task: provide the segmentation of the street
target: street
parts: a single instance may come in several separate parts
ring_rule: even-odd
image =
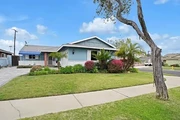
[[[163,72],[165,74],[167,74],[175,76],[179,76],[180,78],[180,70],[170,70],[164,69]],[[148,72],[152,72],[152,67],[139,67],[137,68],[141,71]]]

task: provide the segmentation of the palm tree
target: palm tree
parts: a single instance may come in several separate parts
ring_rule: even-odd
[[[95,53],[94,55],[97,60],[99,60],[100,68],[102,70],[106,68],[107,62],[110,58],[111,60],[111,56],[110,52],[106,51],[103,49],[101,49],[100,52],[99,51],[96,55]]]
[[[58,52],[52,52],[54,53],[50,53],[49,57],[50,56],[53,58],[57,59],[58,70],[59,69],[60,69],[61,64],[60,66],[60,61],[62,58],[66,58],[67,56],[67,54],[66,53]]]
[[[115,55],[123,59],[124,65],[124,70],[127,71],[131,66],[132,68],[135,62],[139,62],[139,60],[138,56],[141,56],[139,55],[145,54],[145,53],[143,49],[140,45],[141,44],[135,43],[131,43],[133,42],[129,39],[125,40],[119,41],[119,49],[120,50],[116,51]]]

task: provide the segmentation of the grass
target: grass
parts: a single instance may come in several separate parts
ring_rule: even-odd
[[[112,74],[93,74],[89,73],[75,74],[60,74],[52,75],[32,76],[21,76],[16,78],[0,88],[0,100],[19,99],[30,98],[48,96],[61,95],[65,94],[78,93],[93,91],[102,90],[113,88],[117,88],[137,85],[144,84],[152,83],[153,79],[152,78],[152,73],[138,72],[140,73]]]
[[[172,67],[171,67],[165,66],[167,67],[163,67],[163,69],[172,70]],[[174,70],[180,70],[180,67],[174,67]]]
[[[156,99],[155,100],[154,94],[150,94],[127,99],[120,101],[110,103],[106,104],[79,109],[63,112],[52,114],[48,114],[41,116],[22,119],[25,120],[180,120],[180,87],[178,88],[174,88],[169,90],[170,100],[168,101],[164,101]]]

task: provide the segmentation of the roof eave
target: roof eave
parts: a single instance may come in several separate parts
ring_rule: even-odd
[[[95,47],[84,46],[74,45],[65,45],[61,46],[58,50],[59,51],[64,47],[68,47],[81,48],[94,49],[103,49],[108,50],[117,51],[117,49],[113,48],[109,48]]]
[[[117,48],[116,47],[107,42],[100,38],[96,36],[94,36],[80,40],[74,41],[76,42],[72,42],[69,44],[75,44],[81,42],[86,41],[90,39],[96,38],[100,40],[113,48]]]

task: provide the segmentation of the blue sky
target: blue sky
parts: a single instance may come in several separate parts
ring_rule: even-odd
[[[0,48],[10,50],[9,46],[13,46],[13,31],[10,29],[14,28],[18,30],[17,37],[17,44],[16,42],[17,49],[17,53],[22,47],[26,41],[30,44],[40,45],[57,46],[70,42],[93,36],[95,35],[105,40],[109,40],[131,38],[135,42],[140,43],[144,48],[147,52],[150,48],[141,40],[139,40],[137,35],[131,27],[122,24],[117,21],[115,25],[113,21],[107,21],[101,16],[96,16],[96,9],[97,5],[93,4],[93,0],[53,0],[49,1],[33,0],[29,1],[21,0],[6,0],[1,2],[0,7]],[[180,14],[179,16],[180,8],[180,0],[142,0],[142,3],[144,14],[148,29],[152,37],[158,45],[163,50],[163,54],[171,53],[175,52],[176,53],[180,52]],[[127,14],[126,17],[133,20],[137,22],[136,9],[136,4],[132,4],[131,12],[128,16]]]

